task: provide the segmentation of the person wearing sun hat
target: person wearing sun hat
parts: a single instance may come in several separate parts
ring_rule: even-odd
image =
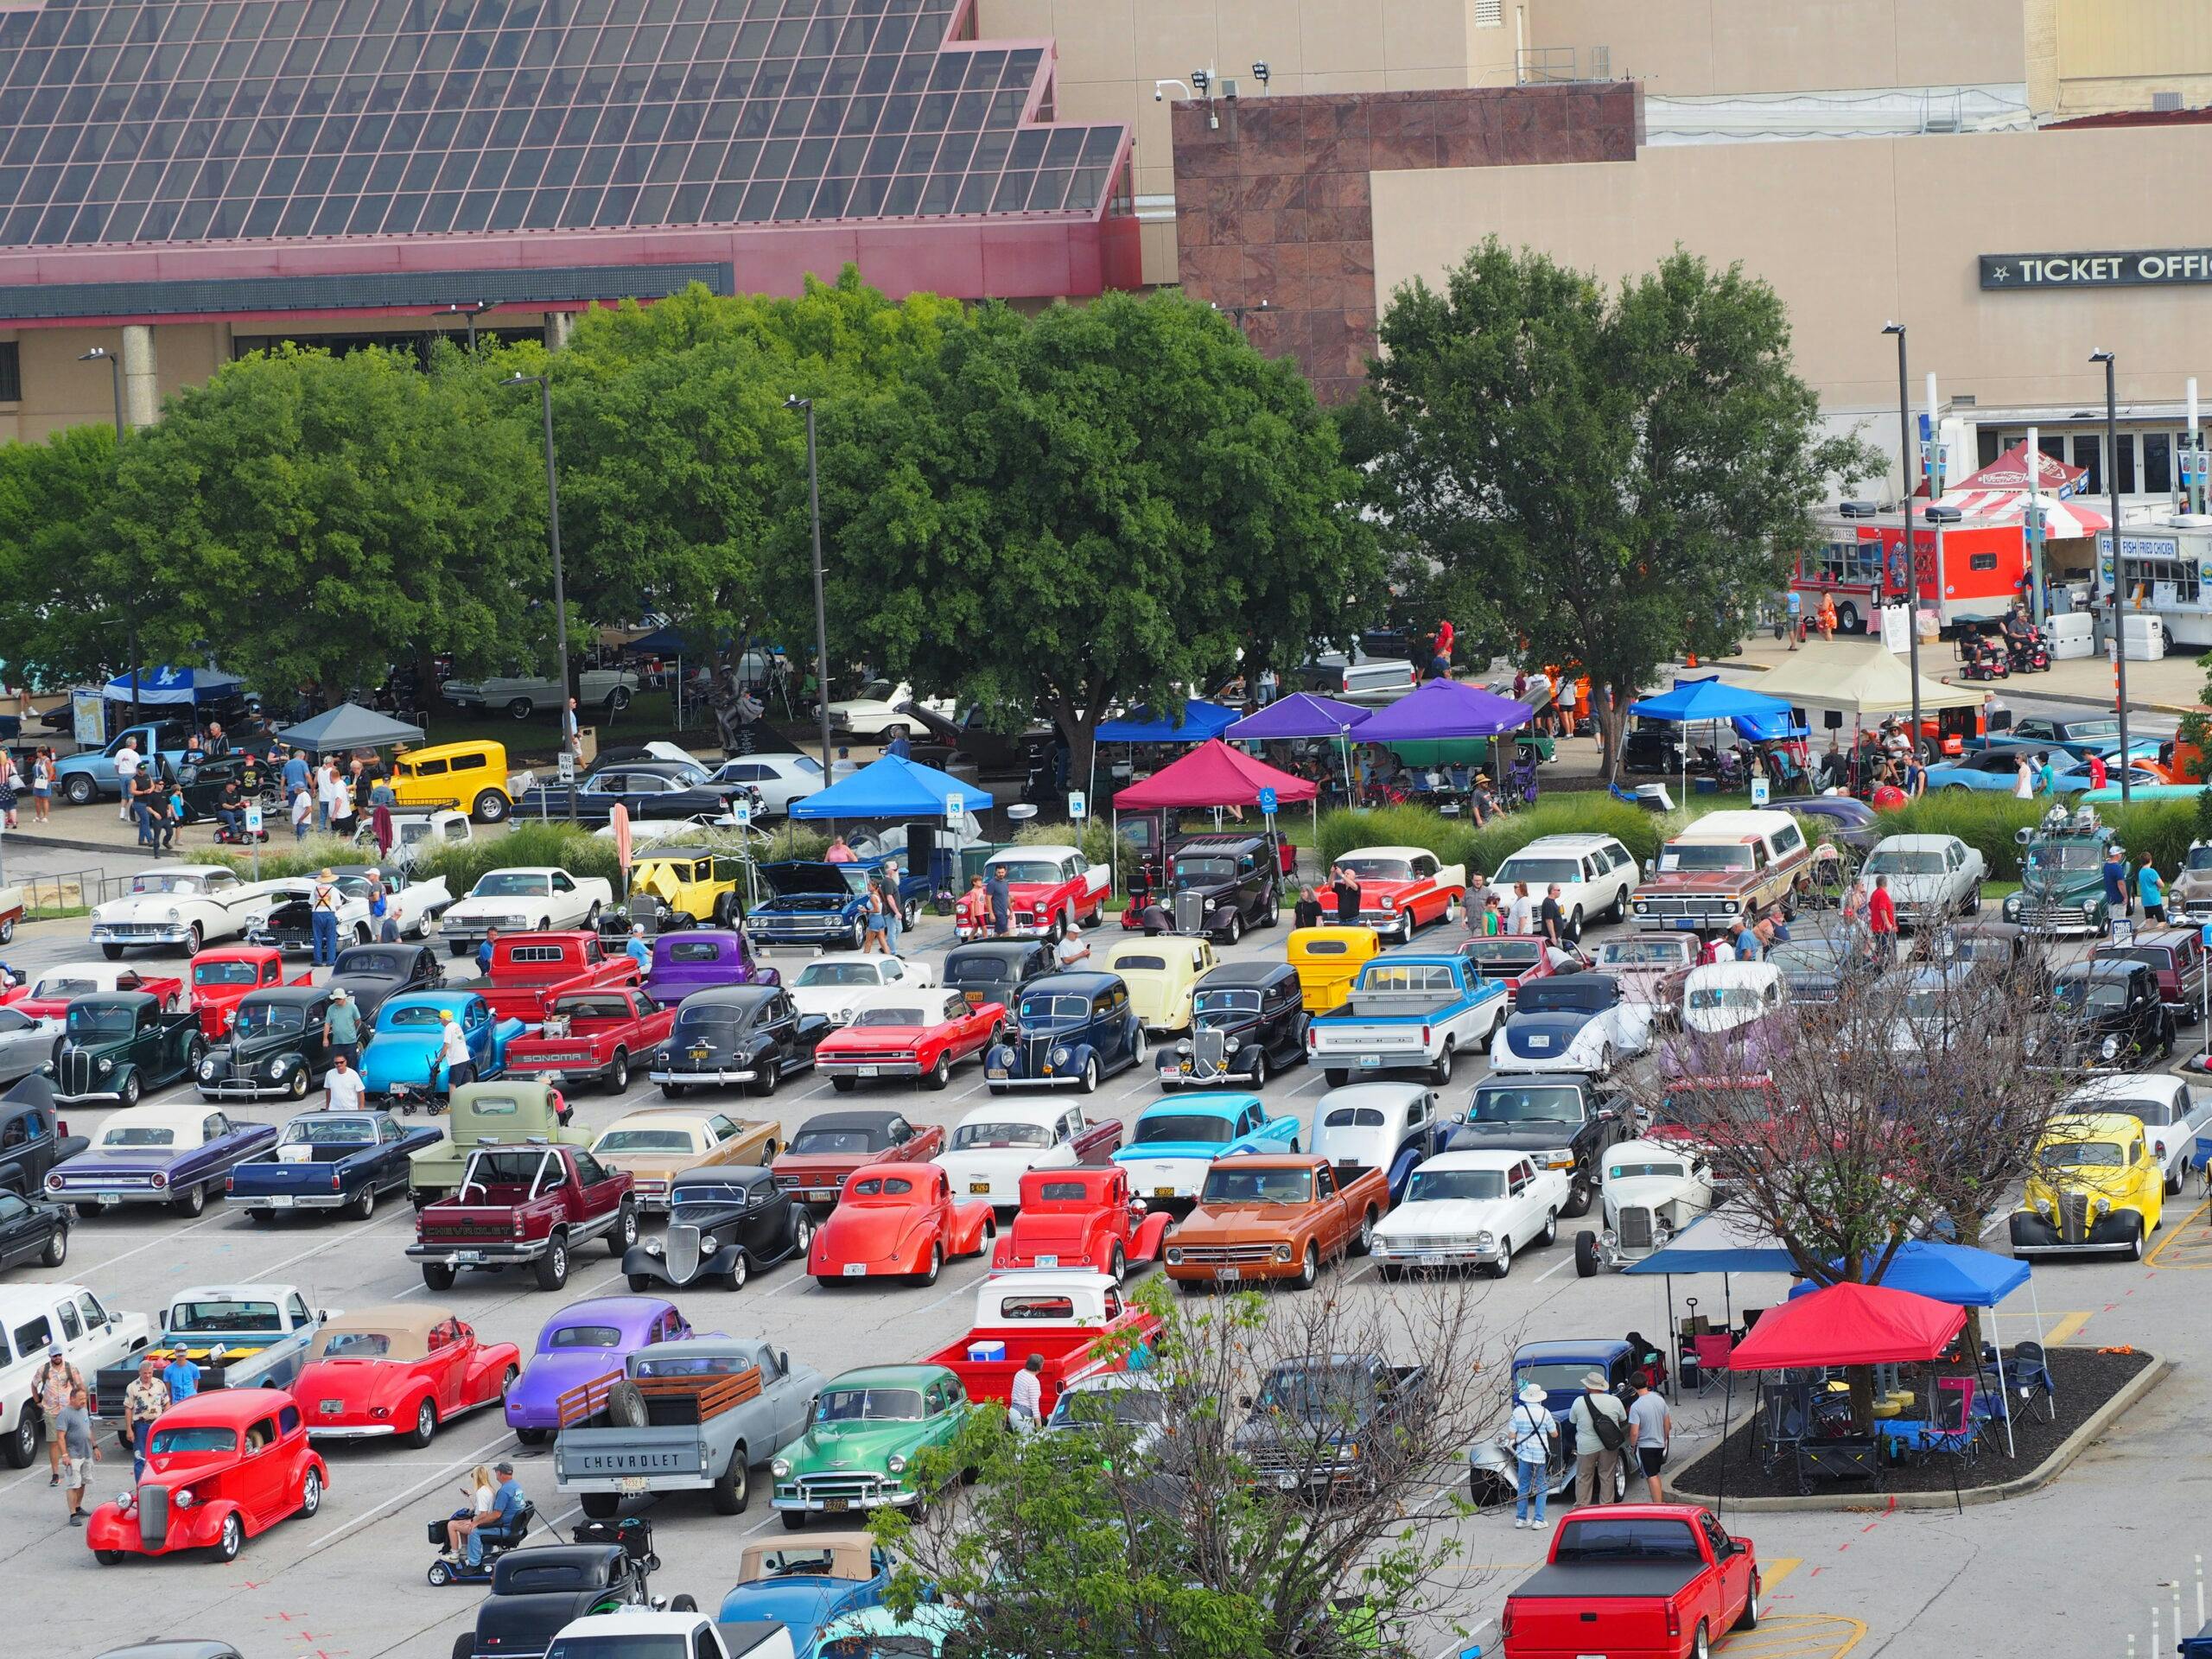
[[[1559,1432],[1542,1386],[1532,1381],[1518,1391],[1508,1432],[1517,1461],[1516,1529],[1543,1529],[1548,1484],[1549,1453]]]
[[[1627,1440],[1627,1414],[1624,1404],[1612,1393],[1606,1376],[1594,1370],[1584,1375],[1581,1382],[1584,1392],[1570,1408],[1569,1421],[1575,1435],[1576,1464],[1574,1494],[1577,1505],[1615,1502],[1623,1447]]]

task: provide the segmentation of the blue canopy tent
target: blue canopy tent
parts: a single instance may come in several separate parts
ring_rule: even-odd
[[[1375,711],[1368,708],[1308,693],[1297,693],[1282,698],[1230,726],[1224,735],[1234,741],[1269,741],[1300,738],[1333,737],[1338,741],[1345,772],[1347,798],[1353,788],[1349,748],[1349,731],[1370,719]]]
[[[1237,719],[1236,710],[1194,699],[1185,703],[1182,718],[1173,723],[1151,715],[1148,710],[1140,708],[1125,718],[1106,721],[1096,728],[1096,743],[1158,743],[1198,744],[1223,735]]]
[[[105,701],[168,706],[197,705],[221,701],[236,695],[243,683],[238,677],[212,668],[179,668],[165,664],[155,670],[127,671],[111,680],[103,690]]]
[[[981,787],[912,760],[887,754],[848,777],[791,805],[790,817],[799,819],[943,819],[948,800],[957,795],[970,813],[995,804],[994,798]]]
[[[1695,722],[1732,721],[1738,734],[1755,741],[1792,734],[1793,720],[1789,705],[1785,701],[1708,677],[1688,681],[1677,679],[1670,691],[1630,703],[1629,714],[1684,726]],[[1681,745],[1683,765],[1682,788],[1687,799],[1687,742]],[[1746,722],[1757,722],[1759,733],[1746,728]]]

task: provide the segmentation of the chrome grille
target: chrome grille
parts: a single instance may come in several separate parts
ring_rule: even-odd
[[[842,1498],[856,1501],[874,1498],[899,1490],[898,1483],[874,1473],[859,1472],[847,1474],[805,1475],[798,1481],[800,1495],[810,1500]]]
[[[118,938],[156,938],[163,932],[165,925],[144,923],[117,922],[102,925],[105,932]]]
[[[901,1049],[862,1049],[847,1048],[833,1057],[837,1063],[868,1064],[888,1063],[911,1063],[915,1058],[913,1052]]]
[[[1382,1243],[1390,1253],[1451,1253],[1466,1250],[1471,1247],[1470,1240],[1465,1237],[1421,1235],[1393,1236]]]
[[[1194,1066],[1211,1071],[1218,1071],[1224,1065],[1228,1051],[1228,1037],[1226,1032],[1217,1027],[1205,1027],[1192,1033],[1192,1058]]]
[[[664,1258],[671,1277],[687,1282],[697,1270],[702,1256],[702,1234],[697,1227],[687,1224],[671,1224],[666,1230],[664,1245]]]
[[[60,1093],[82,1094],[90,1092],[93,1085],[94,1063],[92,1056],[82,1048],[65,1048],[57,1069],[63,1085]]]
[[[1023,1038],[1021,1058],[1022,1074],[1029,1078],[1043,1077],[1053,1040],[1050,1035],[1029,1035]]]
[[[2065,1243],[2076,1244],[2086,1243],[2088,1237],[2089,1198],[2086,1192],[2069,1192],[2061,1195],[2058,1206],[2061,1241]]]
[[[1220,1246],[1195,1245],[1184,1247],[1182,1252],[1184,1262],[1195,1264],[1248,1264],[1265,1262],[1272,1258],[1275,1248],[1270,1243],[1260,1243]]]
[[[1646,1206],[1623,1207],[1618,1213],[1616,1231],[1619,1243],[1623,1248],[1641,1249],[1649,1248],[1652,1243],[1653,1230],[1651,1211]]]

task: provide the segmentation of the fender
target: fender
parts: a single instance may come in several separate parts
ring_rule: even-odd
[[[1421,1154],[1418,1147],[1402,1147],[1389,1166],[1388,1187],[1394,1204],[1402,1197],[1413,1170],[1421,1160]]]
[[[1158,1258],[1166,1235],[1174,1219],[1166,1211],[1147,1212],[1135,1230],[1131,1241],[1128,1259],[1131,1265],[1151,1262]]]
[[[995,1237],[995,1222],[994,1207],[987,1202],[954,1204],[947,1252],[950,1257],[982,1254]]]
[[[766,967],[754,969],[754,982],[762,984],[779,986],[782,982],[780,970]]]
[[[1011,1047],[1002,1042],[990,1045],[986,1052],[985,1061],[987,1068],[999,1068],[1011,1072],[1014,1067],[1014,1055]]]
[[[168,1532],[162,1553],[184,1548],[213,1548],[219,1540],[224,1518],[233,1512],[239,1516],[245,1537],[251,1538],[265,1529],[256,1526],[253,1517],[235,1500],[223,1499],[194,1505],[190,1510],[180,1510],[172,1503]],[[291,1484],[296,1491],[298,1478],[296,1474]]]
[[[649,1255],[642,1243],[632,1247],[625,1253],[622,1262],[622,1272],[626,1274],[649,1278],[664,1284],[674,1284],[674,1281],[668,1276],[664,1258]]]

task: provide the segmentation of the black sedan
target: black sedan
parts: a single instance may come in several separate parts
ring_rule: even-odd
[[[438,989],[444,984],[444,970],[435,950],[425,944],[351,945],[339,953],[325,989],[346,988],[359,1012],[365,1033],[383,1002],[394,994]]]
[[[704,815],[716,817],[729,810],[731,800],[745,791],[741,785],[714,784],[704,769],[682,761],[654,760],[618,762],[588,774],[572,787],[556,783],[542,783],[516,799],[513,816],[521,822],[541,817],[568,818],[573,799],[575,817],[580,822],[595,824],[608,823],[615,804],[624,805],[632,819],[682,819]]]
[[[780,984],[745,984],[697,990],[682,1001],[666,1039],[651,1059],[649,1075],[667,1097],[676,1098],[693,1089],[742,1088],[757,1096],[771,1096],[782,1078],[813,1067],[815,1048],[832,1027],[826,1017],[798,1014],[787,992]]]
[[[62,1266],[67,1253],[69,1221],[64,1206],[41,1199],[28,1199],[15,1192],[0,1190],[0,1269],[34,1262],[50,1268]]]
[[[719,1281],[729,1290],[742,1288],[753,1270],[793,1257],[806,1256],[816,1225],[810,1208],[778,1185],[770,1168],[728,1165],[680,1171],[671,1182],[670,1221],[664,1237],[646,1240],[626,1251],[622,1268],[632,1292],[645,1292],[658,1284],[683,1288],[708,1281]]]

